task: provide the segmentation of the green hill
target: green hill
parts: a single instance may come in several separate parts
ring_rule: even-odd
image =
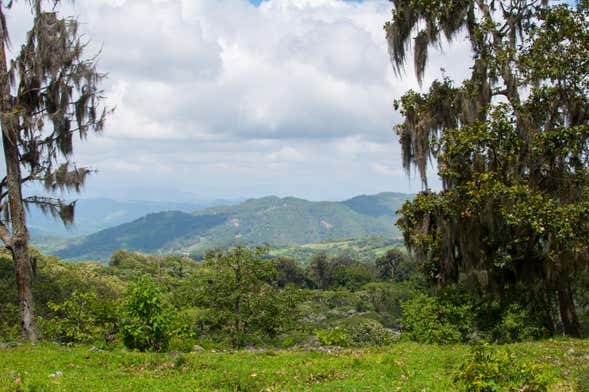
[[[341,202],[314,202],[291,197],[281,198],[274,196],[248,200],[238,205],[209,208],[189,214],[180,212],[167,212],[150,214],[137,220],[69,241],[45,250],[63,258],[76,260],[89,259],[108,259],[113,251],[121,248],[149,253],[176,253],[187,252],[195,256],[201,256],[206,250],[216,247],[227,247],[239,244],[253,245],[268,244],[279,247],[331,241],[348,238],[383,237],[396,237],[400,235],[394,224],[396,211],[411,196],[393,193],[384,193],[373,196],[361,196]]]
[[[151,213],[166,211],[179,211],[188,213],[213,206],[235,204],[234,202],[225,200],[213,200],[190,203],[155,201],[128,200],[124,201],[104,198],[95,198],[91,199],[80,199],[76,203],[74,226],[66,228],[62,222],[34,207],[30,208],[27,212],[27,220],[31,236],[35,239],[51,237],[56,243],[60,239],[73,238],[94,233],[98,231],[133,221]]]

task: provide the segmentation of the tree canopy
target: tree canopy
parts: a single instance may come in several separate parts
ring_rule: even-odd
[[[421,84],[425,70],[429,48],[462,35],[468,38],[472,54],[471,76],[459,85],[448,78],[434,81],[426,92],[409,91],[395,103],[405,120],[395,128],[401,142],[405,170],[417,168],[425,191],[403,207],[400,222],[406,241],[429,278],[440,285],[461,281],[503,298],[516,286],[522,286],[543,300],[553,331],[560,329],[567,335],[580,336],[580,329],[572,296],[576,273],[587,267],[589,260],[589,60],[589,2],[581,1],[574,7],[542,1],[514,1],[460,0],[444,1],[394,0],[393,19],[384,26],[393,65],[399,74],[405,65],[408,49],[413,45],[415,71]],[[443,190],[434,193],[428,188],[427,169],[429,162],[436,163]]]

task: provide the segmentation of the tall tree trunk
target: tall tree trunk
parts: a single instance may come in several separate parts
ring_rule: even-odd
[[[571,337],[581,337],[581,331],[580,324],[577,317],[568,274],[561,272],[559,274],[557,291],[558,297],[559,314],[560,316],[564,334]]]
[[[35,344],[37,340],[34,312],[34,306],[32,290],[32,271],[30,261],[28,245],[28,235],[22,198],[20,160],[18,145],[18,128],[12,113],[13,109],[11,99],[10,80],[8,76],[7,62],[5,49],[6,33],[0,25],[0,111],[2,115],[0,121],[6,169],[6,182],[8,193],[11,230],[10,237],[3,234],[2,238],[12,253],[18,291],[22,333],[25,340]]]

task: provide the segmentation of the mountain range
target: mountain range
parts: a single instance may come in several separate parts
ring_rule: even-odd
[[[61,222],[33,207],[28,211],[27,222],[32,238],[46,237],[73,238],[94,233],[101,230],[109,228],[138,219],[146,214],[164,211],[174,210],[188,213],[210,207],[235,204],[239,201],[217,199],[194,202],[179,202],[132,200],[117,200],[106,198],[89,198],[76,201],[75,216],[75,223],[70,227],[65,227]]]
[[[382,193],[375,195],[364,195],[337,202],[327,201],[317,202],[291,197],[282,198],[274,196],[248,200],[236,205],[210,207],[190,213],[176,210],[151,213],[129,222],[73,239],[54,241],[48,245],[47,241],[37,241],[37,245],[45,252],[70,260],[107,260],[115,250],[122,249],[150,253],[173,254],[188,254],[198,258],[208,250],[216,247],[225,248],[239,244],[254,245],[289,246],[351,238],[382,237],[397,237],[401,234],[394,225],[396,212],[411,195],[396,193]]]

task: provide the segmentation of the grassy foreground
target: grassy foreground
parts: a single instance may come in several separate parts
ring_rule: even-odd
[[[95,351],[86,346],[67,347],[48,344],[0,349],[0,389],[12,391],[273,391],[451,391],[457,388],[452,382],[453,376],[469,352],[468,346],[431,346],[412,343],[400,343],[391,347],[331,352],[277,351],[225,353],[204,352],[191,354],[145,354],[121,350],[109,351]],[[500,350],[511,351],[519,360],[539,363],[551,381],[550,391],[589,391],[589,340],[550,340],[541,342],[525,343],[501,346]]]

